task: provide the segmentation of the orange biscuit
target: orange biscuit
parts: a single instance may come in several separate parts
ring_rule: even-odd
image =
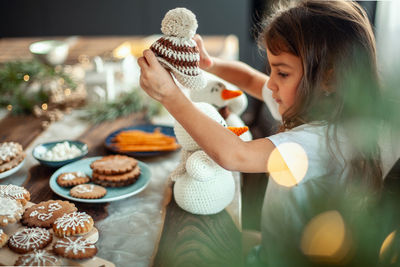
[[[139,176],[141,172],[140,168],[138,165],[131,170],[131,171],[124,173],[121,174],[107,175],[95,172],[94,170],[92,174],[93,179],[95,179],[99,181],[118,182],[123,182],[133,178],[135,178]]]
[[[82,185],[77,185],[73,187],[70,191],[70,195],[77,198],[88,199],[96,199],[101,198],[106,195],[107,191],[104,187],[98,185],[90,184],[80,184]]]
[[[10,238],[8,242],[8,246],[12,251],[23,254],[31,251],[43,248],[50,244],[52,240],[52,235],[47,229],[43,228],[35,227],[37,228],[26,228],[19,231],[13,234]]]
[[[131,171],[138,163],[136,159],[123,155],[109,155],[111,156],[106,156],[91,163],[90,167],[92,168],[94,172],[101,174],[107,174],[105,175],[116,174],[120,174]]]
[[[8,185],[0,185],[0,197],[4,197],[14,199],[21,203],[23,205],[25,205],[30,199],[30,193],[23,187],[18,186],[16,185],[10,184]]]
[[[62,187],[68,187],[72,186],[86,183],[90,181],[90,179],[85,173],[81,172],[77,171],[79,172],[68,172],[60,174],[57,178],[57,183]]]
[[[22,146],[19,143],[15,142],[2,142],[4,143],[0,143],[0,164],[2,164],[10,161],[20,155],[23,150]]]
[[[53,251],[57,254],[62,256],[62,257],[74,259],[84,259],[93,257],[97,253],[97,249],[94,244],[83,237],[66,237],[59,240],[55,243],[53,247]]]
[[[36,250],[29,253],[23,255],[18,258],[14,265],[15,266],[60,266],[60,264],[59,257],[50,251],[44,250]]]
[[[26,209],[23,215],[22,223],[29,226],[32,226],[48,228],[52,227],[53,224],[56,219],[62,216],[66,213],[72,212],[77,210],[74,204],[67,201],[55,200],[50,200],[48,201],[44,201],[30,207]]]
[[[6,162],[3,162],[0,166],[0,173],[11,169],[15,167],[23,161],[25,157],[25,152],[21,152],[21,153],[12,159]]]
[[[106,181],[104,181],[98,180],[94,178],[92,179],[93,183],[100,185],[104,187],[122,187],[130,185],[134,183],[138,180],[138,177],[134,177],[132,178],[122,182]]]
[[[0,226],[6,226],[11,223],[14,223],[20,220],[22,215],[24,211],[24,209],[21,203],[14,199],[9,198],[5,197],[0,197]]]
[[[93,227],[94,222],[91,216],[84,212],[75,212],[77,211],[71,213],[67,213],[60,217],[54,222],[53,226],[53,230],[54,234],[60,237],[70,236],[77,235],[82,235],[87,233],[91,231]]]

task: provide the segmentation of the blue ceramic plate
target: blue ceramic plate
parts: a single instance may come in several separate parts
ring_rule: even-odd
[[[78,141],[68,140],[62,140],[60,141],[50,142],[37,145],[32,151],[32,156],[42,164],[49,167],[60,167],[67,164],[78,160],[84,157],[88,152],[88,148],[86,144],[82,142]],[[60,161],[51,161],[41,158],[41,154],[45,153],[46,151],[51,149],[58,144],[63,142],[67,142],[71,145],[69,146],[75,145],[82,152],[79,156],[72,158]]]
[[[123,199],[137,194],[145,189],[150,182],[151,172],[149,168],[144,162],[138,161],[139,166],[141,170],[141,173],[137,181],[133,184],[128,186],[122,187],[106,187],[107,193],[103,198],[97,199],[83,199],[72,197],[69,193],[70,188],[66,187],[66,188],[59,186],[56,181],[57,177],[62,173],[69,172],[81,171],[90,176],[90,178],[92,174],[92,170],[89,165],[94,161],[103,157],[90,157],[92,158],[87,158],[74,162],[62,167],[55,172],[51,177],[49,183],[50,187],[54,193],[67,199],[79,202],[92,203],[101,203],[115,201]]]
[[[158,156],[170,153],[174,151],[163,151],[129,152],[122,152],[112,145],[112,141],[115,136],[119,133],[123,131],[132,130],[139,130],[147,132],[154,132],[155,128],[159,128],[162,133],[169,136],[175,137],[175,133],[174,132],[173,127],[161,125],[147,124],[143,124],[145,125],[139,125],[123,128],[120,129],[114,132],[107,136],[105,143],[106,148],[110,150],[115,153],[128,155],[134,157],[147,157]]]

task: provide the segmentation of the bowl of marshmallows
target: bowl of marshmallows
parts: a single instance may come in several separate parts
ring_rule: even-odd
[[[37,160],[42,164],[49,167],[60,167],[67,164],[78,160],[84,157],[88,152],[88,148],[86,144],[82,142],[78,141],[66,140],[51,142],[45,143],[38,145],[33,149],[32,153],[33,157]]]

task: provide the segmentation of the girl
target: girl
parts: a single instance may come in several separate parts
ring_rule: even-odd
[[[280,165],[287,169],[298,183],[296,187],[288,187],[273,179],[269,181],[262,211],[262,243],[257,254],[257,261],[277,264],[276,257],[280,256],[280,263],[284,264],[281,249],[292,243],[295,251],[299,246],[298,242],[304,226],[338,190],[351,181],[355,181],[366,186],[373,192],[379,192],[382,182],[379,151],[376,140],[376,113],[374,108],[379,99],[374,36],[365,12],[356,2],[304,0],[289,8],[278,11],[266,20],[260,37],[261,43],[265,46],[270,70],[270,77],[242,63],[225,61],[209,57],[199,36],[195,37],[201,52],[200,67],[236,85],[254,97],[268,101],[274,99],[282,119],[280,132],[267,138],[245,142],[197,110],[189,99],[178,89],[170,75],[159,63],[151,51],[147,49],[137,61],[141,68],[141,87],[152,97],[162,103],[210,157],[227,170],[246,172],[269,172],[268,165],[269,156],[278,151]],[[300,182],[294,162],[299,155],[290,149],[283,149],[282,144],[293,143],[301,146],[307,157],[307,169]],[[290,240],[283,240],[290,235]]]

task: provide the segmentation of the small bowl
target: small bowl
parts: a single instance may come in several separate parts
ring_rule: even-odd
[[[69,49],[69,45],[67,42],[56,40],[48,40],[44,41],[41,41],[33,43],[28,47],[31,53],[45,63],[51,65],[55,66],[61,64],[63,64],[66,59],[68,55]]]
[[[78,141],[68,140],[63,140],[59,141],[51,142],[41,144],[36,146],[32,151],[32,153],[33,157],[37,160],[43,165],[50,167],[57,168],[67,164],[78,160],[84,157],[88,152],[88,148],[86,144],[82,142]],[[75,145],[81,152],[81,154],[73,158],[70,158],[63,160],[56,161],[50,160],[45,159],[41,157],[46,151],[50,150],[58,144],[68,142],[70,146]]]

